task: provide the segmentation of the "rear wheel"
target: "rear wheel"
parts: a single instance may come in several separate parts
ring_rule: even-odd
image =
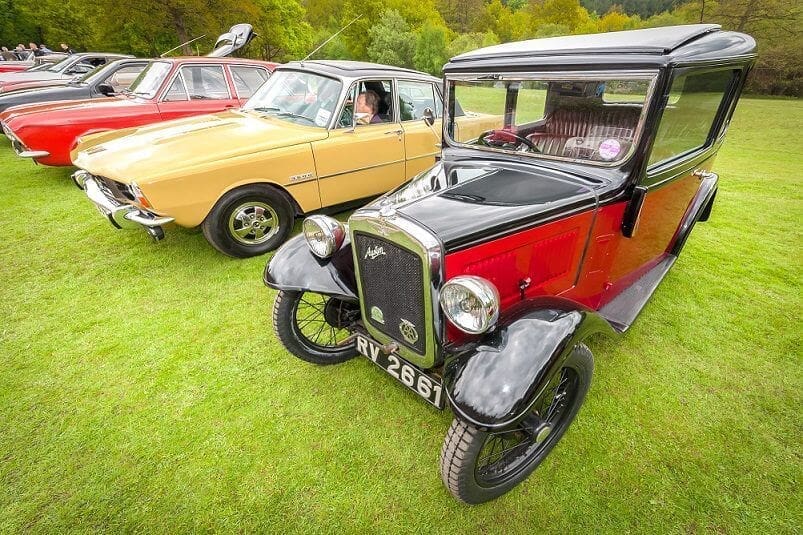
[[[347,327],[359,319],[359,303],[311,292],[279,291],[274,304],[273,315],[274,326],[277,336],[286,349],[302,360],[317,364],[331,364],[340,363],[357,356],[356,343],[348,340],[351,334]]]
[[[242,258],[263,254],[276,248],[285,241],[292,229],[294,220],[294,212],[289,200],[283,192],[265,185],[254,184],[236,189],[228,193],[221,198],[203,222],[202,227],[205,238],[219,251],[230,256]]]
[[[578,344],[560,370],[553,375],[544,391],[534,403],[530,413],[512,428],[491,432],[483,431],[458,419],[454,419],[445,439],[441,453],[441,476],[445,484],[454,497],[463,502],[472,504],[481,503],[495,498],[507,492],[527,477],[552,450],[573,421],[587,393],[593,373],[593,355],[585,345]]]

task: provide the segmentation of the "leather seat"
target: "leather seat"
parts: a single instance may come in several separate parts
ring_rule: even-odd
[[[563,155],[566,141],[572,138],[598,137],[613,138],[621,141],[632,142],[641,109],[634,107],[621,107],[606,109],[558,109],[548,115],[544,122],[543,130],[529,135],[528,139],[544,154],[559,156]]]

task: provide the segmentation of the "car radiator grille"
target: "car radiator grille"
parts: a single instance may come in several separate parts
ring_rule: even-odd
[[[366,316],[363,321],[419,354],[423,355],[426,350],[426,335],[424,287],[422,258],[413,252],[391,242],[378,237],[355,232],[355,245],[360,277],[359,282]]]

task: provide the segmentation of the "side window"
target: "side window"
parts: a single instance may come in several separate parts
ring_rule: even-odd
[[[734,77],[734,71],[728,70],[695,73],[679,76],[673,81],[668,102],[661,119],[649,160],[649,165],[665,161],[700,148],[706,144],[718,111]]]
[[[185,101],[189,100],[187,94],[184,84],[182,73],[179,73],[172,83],[163,100],[166,102],[181,101]]]
[[[138,76],[145,68],[146,64],[142,64],[140,65],[134,65],[121,68],[109,76],[104,82],[114,87],[115,92],[119,92],[129,87]]]
[[[181,70],[181,74],[184,80],[190,100],[223,100],[231,98],[224,74],[222,66],[184,66]]]
[[[349,90],[337,127],[342,128],[349,128],[352,124],[352,114],[356,115],[356,125],[361,126],[371,124],[393,122],[395,118],[395,113],[391,80],[368,80],[355,82]]]
[[[429,107],[437,116],[436,101],[434,86],[430,83],[422,82],[400,81],[398,83],[398,89],[399,111],[401,121],[410,121],[423,119],[425,110]]]
[[[245,99],[250,98],[263,83],[268,79],[269,75],[267,69],[256,67],[232,66],[231,71],[237,93],[240,98]]]

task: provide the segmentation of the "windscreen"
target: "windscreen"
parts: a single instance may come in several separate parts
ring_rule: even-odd
[[[338,104],[342,86],[341,82],[324,76],[302,71],[277,70],[268,80],[247,102],[244,109],[266,114],[287,121],[306,126],[327,127]]]
[[[129,89],[134,94],[141,97],[150,99],[154,97],[170,72],[172,67],[171,62],[155,61],[148,65],[131,85]]]
[[[623,160],[632,152],[654,76],[624,77],[582,76],[533,78],[529,76],[493,76],[449,80],[450,116],[447,131],[451,142],[496,151],[510,151],[541,157],[587,161],[595,163],[615,163]]]

